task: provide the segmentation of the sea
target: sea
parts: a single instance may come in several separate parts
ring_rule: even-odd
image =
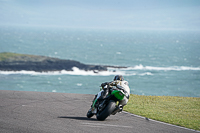
[[[65,59],[75,60],[86,64],[99,65],[122,66],[128,67],[119,69],[110,67],[107,71],[97,72],[80,70],[74,66],[73,71],[70,71],[39,72],[31,71],[0,71],[0,90],[32,91],[43,92],[75,93],[82,94],[96,94],[99,92],[101,83],[112,81],[115,75],[123,75],[125,80],[128,81],[132,94],[142,95],[165,96],[200,97],[200,31],[190,30],[145,30],[137,29],[133,30],[125,29],[115,29],[69,28],[47,27],[1,26],[0,29],[0,52],[9,52],[34,55],[39,55]]]

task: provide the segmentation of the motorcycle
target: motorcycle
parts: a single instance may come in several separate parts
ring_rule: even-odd
[[[114,115],[122,109],[117,105],[118,102],[123,99],[126,95],[122,89],[121,90],[113,87],[111,87],[108,85],[104,87],[108,89],[109,89],[108,94],[104,99],[99,101],[97,95],[96,95],[94,99],[91,107],[87,113],[87,117],[90,118],[95,115],[96,115],[96,118],[101,121],[105,120],[106,118],[112,114],[113,115]]]

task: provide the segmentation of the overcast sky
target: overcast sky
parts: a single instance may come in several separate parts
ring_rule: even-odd
[[[9,25],[42,26],[58,26],[62,27],[83,28],[108,28],[131,29],[184,29],[188,30],[195,29],[200,30],[200,0],[0,0],[0,25]]]

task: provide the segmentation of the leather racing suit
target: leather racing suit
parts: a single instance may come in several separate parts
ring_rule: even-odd
[[[103,89],[104,87],[105,86],[109,84],[109,87],[116,87],[116,88],[124,91],[125,95],[125,97],[120,101],[119,102],[119,106],[121,105],[122,107],[126,105],[128,101],[130,94],[130,89],[128,85],[128,82],[124,80],[123,81],[117,80],[115,80],[111,82],[102,83],[101,85]],[[98,93],[97,95],[97,99],[104,99],[106,97],[109,92],[108,93],[109,89],[108,87]]]

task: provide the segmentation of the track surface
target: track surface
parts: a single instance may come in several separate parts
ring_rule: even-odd
[[[93,95],[81,94],[58,93],[42,92],[34,92],[16,91],[12,91],[0,90],[0,133],[35,133],[39,132],[46,133],[60,133],[64,132],[75,133],[94,133],[102,132],[111,133],[157,133],[194,133],[194,131],[186,129],[160,123],[154,121],[150,121],[137,117],[125,112],[119,113],[113,116],[108,117],[105,121],[97,121],[95,116],[89,119],[85,116],[90,106],[93,99]]]

